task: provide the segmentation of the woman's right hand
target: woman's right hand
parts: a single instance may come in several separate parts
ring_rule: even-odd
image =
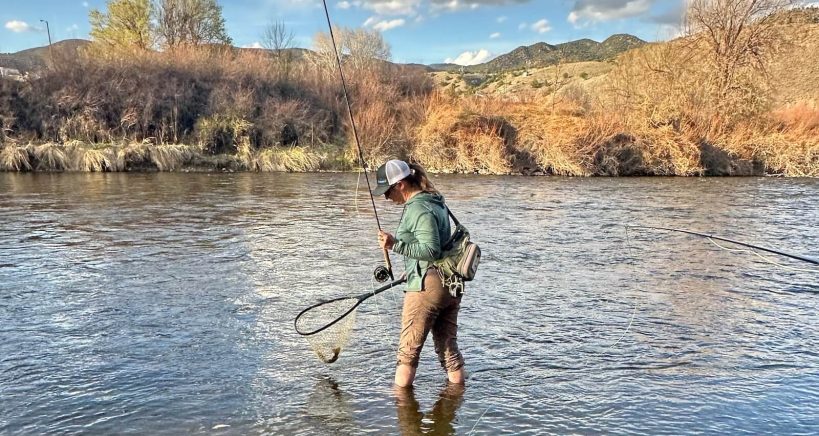
[[[389,250],[393,247],[395,242],[395,238],[391,234],[386,232],[382,230],[379,230],[378,237],[379,245],[382,249]]]

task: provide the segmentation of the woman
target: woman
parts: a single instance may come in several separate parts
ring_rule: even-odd
[[[464,384],[464,361],[457,345],[457,318],[462,296],[453,297],[443,285],[441,274],[432,262],[441,258],[443,246],[451,235],[448,213],[443,198],[434,187],[421,166],[391,159],[377,170],[377,185],[373,192],[376,197],[382,195],[395,203],[404,205],[404,210],[395,236],[383,231],[379,231],[379,246],[404,256],[404,266],[407,282],[402,315],[402,329],[399,344],[395,384],[400,387],[411,386],[415,377],[421,350],[429,332],[432,331],[435,349],[442,366],[447,372],[449,383]]]

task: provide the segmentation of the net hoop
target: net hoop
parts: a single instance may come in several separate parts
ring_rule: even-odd
[[[348,310],[331,322],[315,330],[306,332],[300,330],[298,322],[302,315],[317,307],[338,301],[349,299],[354,297],[343,297],[320,302],[309,307],[301,311],[294,320],[294,326],[297,333],[302,336],[309,336],[317,334],[333,326],[353,312],[361,304],[362,300],[360,299]]]
[[[377,289],[352,297],[342,297],[320,302],[310,306],[299,313],[294,320],[294,327],[297,333],[302,336],[309,336],[317,334],[331,327],[346,317],[351,313],[356,310],[359,305],[366,299],[406,282],[406,278],[402,277]],[[306,332],[299,329],[298,322],[301,317],[306,313],[315,308],[323,305],[352,298],[359,300],[348,310],[331,322],[315,330]]]

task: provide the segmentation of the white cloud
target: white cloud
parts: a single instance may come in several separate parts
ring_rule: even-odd
[[[528,26],[529,25],[525,22],[523,22],[518,25],[518,30],[523,30],[527,28]]]
[[[348,9],[352,6],[350,2],[346,1],[340,1],[342,2],[338,2],[337,7],[340,9]]]
[[[386,16],[402,16],[413,17],[421,13],[427,13],[436,14],[442,12],[452,12],[464,10],[474,10],[479,8],[484,5],[489,6],[499,6],[511,4],[519,4],[531,2],[533,0],[343,0],[336,5],[341,8],[345,9],[352,6],[372,11],[379,15]]]
[[[16,20],[12,20],[5,23],[5,28],[17,33],[29,31],[34,30],[28,23],[22,21]]]
[[[485,49],[481,49],[476,52],[468,51],[462,53],[454,59],[448,57],[445,61],[445,63],[450,63],[467,66],[474,65],[486,62],[490,60],[494,57],[490,52]]]
[[[373,11],[379,15],[394,16],[413,16],[417,15],[419,7],[421,6],[422,0],[370,0],[368,1],[353,2],[358,6]]]
[[[489,38],[492,39],[496,39],[500,37],[501,35],[501,33],[497,32],[490,34]]]
[[[547,32],[551,30],[552,28],[549,23],[547,19],[542,19],[536,22],[537,23],[532,24],[531,29],[536,32],[542,34]]]
[[[379,31],[383,32],[391,29],[403,26],[407,22],[403,19],[394,19],[389,21],[385,20],[379,21],[372,24],[372,28]]]
[[[257,41],[250,44],[243,45],[242,47],[245,48],[249,48],[260,49],[264,48],[262,44],[259,42]]]
[[[658,40],[668,40],[675,39],[681,37],[685,35],[685,31],[684,26],[680,25],[660,24],[657,30],[657,36]]]
[[[506,21],[507,21],[508,17],[504,16],[500,16],[495,20],[499,23],[502,23]]]
[[[567,19],[571,23],[578,26],[593,22],[600,22],[632,17],[641,15],[649,11],[652,5],[656,0],[577,0]]]
[[[89,2],[85,1],[83,3],[82,1],[82,6],[86,8],[90,7]]]
[[[66,28],[66,32],[73,32],[79,30],[79,26],[76,24],[72,24],[72,25]]]
[[[431,5],[432,12],[445,11],[453,12],[468,7],[468,5],[458,0],[449,0],[444,2],[433,2]]]

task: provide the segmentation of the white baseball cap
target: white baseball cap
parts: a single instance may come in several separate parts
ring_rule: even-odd
[[[373,191],[373,196],[379,196],[383,195],[395,184],[412,174],[412,171],[407,163],[401,160],[390,160],[378,168],[376,174],[376,187]]]

